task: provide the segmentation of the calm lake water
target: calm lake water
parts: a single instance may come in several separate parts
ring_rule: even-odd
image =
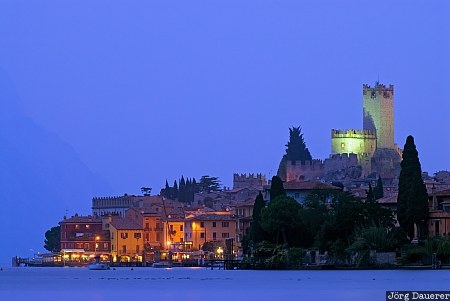
[[[0,273],[0,300],[73,300],[94,301],[129,300],[147,298],[158,300],[211,300],[215,301],[226,300],[351,300],[385,300],[385,290],[450,290],[450,270],[426,270],[422,271],[392,270],[362,271],[267,271],[211,270],[204,268],[178,268],[168,269],[146,268],[119,268],[107,271],[92,271],[85,268],[40,268],[18,267],[16,268],[4,268]]]

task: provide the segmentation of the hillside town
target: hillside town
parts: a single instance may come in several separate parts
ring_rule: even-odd
[[[60,265],[83,265],[98,257],[102,261],[120,265],[150,265],[161,262],[184,265],[203,265],[205,261],[215,259],[246,260],[257,247],[257,242],[254,236],[256,209],[256,198],[263,197],[265,207],[269,208],[274,196],[274,181],[282,181],[283,195],[294,200],[302,208],[311,208],[312,196],[326,196],[320,200],[325,209],[331,211],[339,193],[348,195],[364,204],[375,204],[392,215],[393,228],[399,228],[403,220],[399,188],[401,179],[403,150],[394,141],[394,87],[383,85],[377,82],[374,87],[363,85],[363,129],[331,130],[331,155],[324,160],[312,158],[308,149],[300,127],[289,128],[289,140],[286,146],[286,153],[280,160],[277,175],[271,179],[260,173],[233,173],[233,187],[220,187],[220,179],[210,176],[204,176],[199,180],[182,177],[171,186],[167,182],[158,194],[152,196],[152,188],[141,187],[142,195],[102,196],[92,198],[90,215],[64,216],[57,227],[47,232],[48,250],[54,252],[40,255],[39,262]],[[426,193],[427,215],[413,225],[413,233],[405,228],[409,243],[418,244],[426,238],[447,236],[450,232],[450,171],[438,171],[432,175],[420,171]],[[328,264],[330,259],[329,254],[335,246],[321,247],[317,242],[318,233],[314,232],[311,243],[289,243],[302,248],[302,262],[308,264]],[[394,252],[394,258],[383,259],[385,263],[395,264],[400,251],[399,247],[390,247]],[[51,244],[52,231],[58,235],[57,246]],[[378,227],[388,225],[377,221],[372,223]],[[286,245],[290,238],[284,238],[282,245]],[[275,238],[272,242],[282,242],[280,238]],[[305,235],[296,230],[296,236]],[[283,230],[276,235],[286,235]]]

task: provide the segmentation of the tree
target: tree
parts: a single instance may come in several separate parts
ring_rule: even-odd
[[[207,175],[203,175],[205,176],[202,176],[199,182],[199,186],[201,191],[206,192],[221,191],[220,184],[220,179],[219,181],[218,177],[211,177]]]
[[[44,248],[49,251],[54,252],[59,252],[60,250],[60,226],[55,226],[45,232]]]
[[[371,185],[369,182],[369,188],[367,192],[366,203],[367,203],[371,204],[375,202],[374,193]]]
[[[414,225],[416,225],[419,233],[418,234],[420,238],[425,235],[424,223],[428,218],[428,197],[425,185],[422,178],[421,164],[420,163],[417,150],[412,136],[408,136],[405,143],[402,157],[400,177],[399,178],[399,188],[397,202],[397,214],[399,223],[408,235],[410,239],[414,237]]]
[[[270,201],[268,207],[264,208],[261,213],[261,226],[271,237],[272,242],[280,244],[287,244],[291,246],[301,246],[299,242],[299,234],[304,232],[304,227],[301,221],[299,213],[301,206],[292,198],[284,196],[280,196]]]
[[[381,177],[378,177],[377,184],[374,189],[373,192],[374,199],[375,201],[383,197],[384,197],[383,183],[382,182]]]
[[[141,187],[141,192],[142,192],[144,196],[150,196],[151,194],[152,188],[146,187]]]
[[[286,169],[286,161],[300,161],[303,163],[306,161],[311,161],[312,157],[308,149],[304,140],[303,135],[300,127],[293,127],[289,129],[289,141],[286,145],[286,154],[282,158],[279,167],[277,175],[281,177],[285,181]]]
[[[261,212],[265,207],[265,202],[263,198],[263,196],[260,192],[256,198],[255,201],[253,208],[252,222],[251,227],[251,239],[254,245],[260,242],[264,239],[264,231],[261,226]]]
[[[279,196],[286,196],[286,193],[283,186],[283,183],[280,177],[276,176],[273,176],[272,178],[270,190],[270,201],[271,201]]]
[[[289,129],[290,137],[289,141],[286,145],[286,159],[293,161],[300,161],[304,162],[308,160],[311,161],[312,157],[309,150],[306,146],[300,127],[293,127]]]

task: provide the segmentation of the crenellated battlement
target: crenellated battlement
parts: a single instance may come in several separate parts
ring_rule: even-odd
[[[266,180],[266,176],[258,173],[254,174],[253,173],[245,174],[247,173],[242,174],[234,173],[233,176],[233,180],[242,180],[253,179]]]
[[[234,173],[233,176],[233,189],[246,188],[251,187],[256,188],[260,190],[262,190],[263,186],[267,184],[267,181],[265,175],[257,173],[255,174],[251,173],[247,174],[246,173],[242,174]]]
[[[356,130],[352,129],[346,130],[340,130],[332,129],[331,134],[332,139],[335,138],[348,138],[369,139],[376,139],[376,132],[372,130]]]

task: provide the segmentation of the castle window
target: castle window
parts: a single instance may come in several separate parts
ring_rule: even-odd
[[[345,143],[343,142],[341,142],[341,149],[344,149],[345,147]]]

